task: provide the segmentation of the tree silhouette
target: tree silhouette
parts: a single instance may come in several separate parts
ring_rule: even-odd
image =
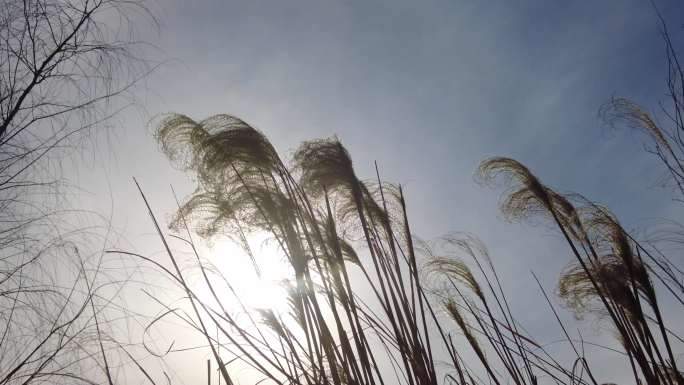
[[[142,17],[149,22],[156,22],[143,2],[123,0],[3,0],[0,4],[0,384],[114,382],[116,362],[107,358],[118,344],[108,332],[110,319],[105,311],[123,282],[105,267],[101,252],[96,252],[105,240],[93,227],[94,222],[78,225],[84,219],[82,213],[61,209],[56,203],[60,195],[59,160],[75,150],[94,128],[102,127],[124,107],[132,102],[132,89],[153,67],[138,54],[132,19]]]

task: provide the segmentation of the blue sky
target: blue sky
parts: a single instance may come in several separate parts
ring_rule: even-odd
[[[263,131],[286,156],[303,140],[337,135],[348,148],[361,177],[374,177],[373,162],[377,161],[384,179],[404,184],[414,231],[428,239],[452,231],[474,232],[487,244],[517,307],[530,328],[550,324],[549,312],[538,305],[541,298],[527,277],[533,268],[551,290],[560,270],[571,258],[555,233],[544,227],[505,223],[497,210],[499,192],[476,185],[471,177],[478,163],[487,156],[500,155],[514,157],[531,168],[544,182],[562,191],[576,191],[610,207],[629,229],[641,229],[656,218],[682,219],[682,204],[672,202],[670,193],[654,185],[662,171],[654,158],[642,151],[643,138],[628,131],[609,131],[596,116],[600,105],[612,96],[626,96],[655,110],[665,91],[665,57],[656,16],[647,0],[598,1],[287,1],[159,1],[161,26],[159,33],[143,29],[141,38],[153,42],[170,61],[149,78],[141,97],[147,113],[132,111],[123,116],[106,159],[89,169],[80,169],[78,178],[86,191],[78,199],[104,209],[114,208],[114,223],[137,249],[159,250],[130,177],[137,177],[163,217],[175,208],[169,184],[182,194],[193,191],[190,178],[172,169],[152,139],[146,121],[157,113],[178,112],[199,119],[218,113],[234,114]],[[684,6],[678,1],[657,1],[678,42],[683,41],[681,25]],[[559,335],[552,325],[540,333],[551,339]]]

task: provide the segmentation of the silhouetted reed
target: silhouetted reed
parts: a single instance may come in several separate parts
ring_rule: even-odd
[[[529,335],[523,332],[509,305],[504,288],[484,245],[469,234],[452,234],[434,242],[423,242],[412,234],[402,187],[382,181],[378,171],[375,182],[359,180],[347,151],[336,138],[303,142],[289,163],[283,162],[264,134],[233,116],[219,115],[197,122],[183,115],[168,115],[159,121],[156,132],[162,151],[181,169],[194,173],[198,189],[181,203],[171,225],[191,247],[210,299],[201,297],[189,282],[148,203],[150,212],[174,269],[147,258],[170,276],[186,294],[194,315],[183,319],[204,336],[226,384],[235,383],[228,368],[239,362],[260,374],[260,380],[281,384],[436,384],[442,382],[464,384],[495,383],[538,384],[540,376],[558,384],[597,384],[588,360],[573,343],[553,306],[548,302],[577,358],[572,364],[561,364]],[[577,261],[561,274],[558,293],[572,311],[595,313],[609,320],[616,329],[637,383],[682,385],[682,379],[652,281],[658,274],[642,256],[650,252],[629,235],[609,211],[579,196],[559,194],[539,181],[526,166],[505,157],[485,160],[478,171],[482,181],[491,182],[502,176],[509,186],[500,206],[510,219],[540,215],[551,220],[563,235]],[[230,286],[230,272],[216,271],[203,263],[192,240],[193,231],[206,238],[219,233],[233,238],[253,258],[248,239],[251,233],[266,234],[274,240],[287,261],[292,277],[285,284],[289,311],[265,309],[250,312]],[[237,319],[229,306],[237,306],[248,316],[248,322]],[[235,303],[218,293],[233,293]],[[211,331],[218,330],[221,344]]]

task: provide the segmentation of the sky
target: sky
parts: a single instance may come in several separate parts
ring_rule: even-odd
[[[599,106],[614,96],[625,96],[656,111],[658,101],[664,100],[666,65],[658,21],[648,0],[583,1],[296,1],[160,1],[152,6],[161,24],[158,30],[140,25],[140,39],[156,45],[154,53],[167,61],[144,81],[139,108],[126,110],[111,134],[108,150],[93,155],[92,161],[68,171],[82,189],[73,200],[111,214],[114,225],[125,237],[127,246],[146,253],[162,250],[131,177],[137,178],[161,219],[168,218],[176,207],[170,185],[183,197],[194,189],[191,177],[173,169],[152,138],[148,121],[159,113],[178,112],[199,120],[220,112],[235,115],[264,132],[285,158],[304,140],[337,135],[349,151],[361,178],[373,178],[375,160],[384,179],[402,184],[407,194],[408,209],[414,232],[427,240],[456,230],[474,233],[487,245],[518,313],[530,329],[540,329],[541,339],[554,340],[560,333],[550,326],[548,309],[539,305],[543,299],[529,278],[533,269],[549,291],[571,256],[557,234],[547,227],[505,222],[497,208],[500,191],[475,184],[472,176],[479,162],[490,156],[510,156],[524,163],[545,183],[561,191],[576,191],[611,208],[626,228],[639,232],[660,218],[683,220],[682,204],[672,201],[670,192],[657,186],[662,171],[657,160],[642,149],[645,138],[633,132],[607,129],[598,116]],[[656,1],[679,44],[684,32],[680,27],[684,6],[677,1]]]

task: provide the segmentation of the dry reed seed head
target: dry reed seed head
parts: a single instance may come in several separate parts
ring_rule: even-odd
[[[518,219],[539,213],[552,208],[551,199],[548,194],[547,188],[532,174],[528,168],[514,159],[502,157],[494,157],[485,160],[480,163],[476,176],[476,180],[482,184],[493,185],[497,179],[503,179],[505,184],[509,185],[508,189],[504,194],[501,204],[501,211],[511,219]]]
[[[623,124],[630,128],[644,131],[648,135],[659,145],[669,149],[670,145],[664,133],[652,118],[650,114],[644,110],[641,106],[625,98],[614,98],[602,106],[599,112],[600,115],[606,123],[613,127],[619,124]]]
[[[634,285],[641,293],[649,293],[651,284],[646,268],[641,261],[634,256],[629,238],[615,216],[606,208],[596,204],[577,193],[569,196],[583,205],[576,209],[566,200],[568,206],[572,207],[572,214],[563,216],[576,222],[568,229],[579,228],[581,240],[591,245],[598,258],[590,263],[588,273],[576,263],[566,270],[559,280],[559,295],[566,301],[566,306],[574,310],[577,315],[583,313],[599,313],[602,317],[606,314],[599,302],[599,295],[607,296],[632,316],[636,314],[636,303],[632,293],[632,276],[634,280]],[[596,281],[601,293],[597,292],[588,274]],[[558,200],[554,195],[554,203]]]
[[[351,158],[346,150],[336,137],[331,138],[314,140],[302,143],[295,153],[293,158],[296,170],[300,172],[300,183],[306,190],[314,196],[320,196],[326,191],[334,191],[340,189],[347,192],[355,191],[358,187],[359,182],[354,172]]]
[[[384,181],[379,183],[375,180],[371,181],[364,181],[363,186],[367,195],[369,203],[375,206],[374,210],[379,212],[378,217],[382,216],[387,217],[386,222],[391,223],[396,223],[398,219],[403,217],[403,211],[401,201],[400,185]]]
[[[454,232],[443,236],[438,239],[438,244],[443,248],[447,250],[453,250],[454,253],[464,253],[473,259],[484,259],[487,263],[491,265],[491,259],[486,246],[478,237],[473,234],[464,232]]]
[[[163,118],[156,128],[155,135],[163,151],[180,169],[196,171],[201,182],[211,184],[224,179],[232,179],[224,174],[234,172],[233,167],[244,171],[246,175],[252,174],[257,170],[269,172],[278,168],[281,163],[273,147],[263,134],[243,121],[230,115],[216,115],[198,122],[179,114],[169,114]]]
[[[480,183],[491,184],[498,178],[503,176],[504,180],[509,186],[502,196],[500,203],[500,209],[508,220],[523,220],[538,216],[547,218],[552,217],[559,221],[564,230],[574,239],[581,241],[586,241],[587,235],[578,212],[567,196],[563,195],[544,185],[531,172],[528,168],[515,160],[508,158],[495,157],[485,160],[480,164],[477,175]]]
[[[558,295],[563,300],[566,307],[572,310],[577,318],[581,318],[585,314],[593,314],[602,319],[608,315],[600,299],[601,296],[608,298],[622,309],[632,318],[638,315],[638,305],[631,289],[630,274],[627,267],[623,264],[620,258],[613,256],[603,256],[599,262],[588,266],[589,272],[577,263],[571,264],[561,275],[558,284]],[[597,290],[593,282],[596,282],[599,289]],[[642,289],[637,281],[637,288]]]
[[[259,132],[241,120],[228,115],[216,115],[197,123],[182,115],[171,115],[161,122],[156,135],[164,152],[186,169],[195,171],[198,181],[198,188],[181,206],[171,222],[171,228],[177,230],[189,223],[201,237],[208,238],[220,232],[239,243],[252,258],[251,250],[245,239],[245,232],[263,231],[281,240],[296,274],[301,275],[308,264],[307,254],[302,246],[302,233],[298,231],[297,215],[295,215],[295,202],[283,193],[284,181],[281,176],[287,173],[270,142]]]
[[[432,245],[428,242],[418,236],[413,236],[414,251],[417,256],[422,256],[425,261],[429,261],[431,258],[435,256],[433,252]]]
[[[651,286],[651,282],[646,267],[642,261],[634,255],[634,252],[628,235],[615,216],[607,208],[588,202],[583,210],[583,219],[584,225],[587,229],[592,244],[599,254],[599,258],[607,264],[620,264],[627,274],[626,277],[633,277],[639,290],[648,293]]]
[[[203,164],[209,172],[213,171],[220,172],[232,165],[254,168],[268,172],[276,169],[280,163],[277,153],[266,137],[260,132],[241,120],[228,115],[216,115],[199,122],[210,135],[202,142]]]
[[[443,301],[443,304],[448,314],[458,325],[462,330],[469,330],[469,327],[466,322],[461,313],[457,303],[453,298],[448,298]]]
[[[561,298],[565,307],[571,310],[577,319],[582,319],[585,314],[594,314],[603,319],[607,314],[602,304],[595,301],[599,298],[597,293],[586,272],[582,267],[577,264],[571,264],[562,273],[558,281],[557,295]]]
[[[574,239],[581,242],[587,242],[588,238],[587,231],[582,221],[580,211],[571,203],[570,199],[574,198],[577,194],[560,194],[551,189],[547,188],[547,192],[551,198],[556,215],[559,220],[564,226],[569,235]]]
[[[329,261],[331,265],[338,265],[341,261],[336,261],[337,255],[335,250],[335,246],[339,247],[343,260],[360,266],[360,261],[354,247],[342,236],[338,235],[338,233],[333,231],[333,227],[327,225],[319,224],[321,228],[321,233],[326,238],[323,240],[324,244],[320,246],[327,248],[327,254],[331,256],[334,260]],[[324,215],[320,215],[324,217],[329,220],[334,220]],[[334,228],[337,229],[337,223]]]
[[[444,276],[454,281],[465,285],[468,289],[473,291],[479,298],[483,298],[483,294],[477,281],[468,266],[463,262],[452,257],[436,257],[427,262],[426,266],[424,267],[434,275],[440,276]]]
[[[624,230],[615,217],[607,208],[594,204],[588,204],[583,211],[584,215],[583,220],[587,229],[592,235],[592,240],[596,243],[605,243],[617,256],[624,256],[626,262],[632,263],[633,259],[633,252],[626,234]]]
[[[482,350],[476,337],[472,332],[471,327],[466,320],[461,312],[459,308],[460,305],[452,298],[446,298],[443,302],[445,309],[452,320],[454,320],[461,330],[471,346],[475,350],[480,354],[483,354]]]
[[[453,233],[440,238],[436,243],[437,250],[436,255],[432,247],[426,244],[422,246],[422,250],[428,257],[422,268],[424,272],[428,273],[427,281],[439,280],[446,277],[462,284],[474,293],[481,299],[484,299],[484,294],[477,280],[468,266],[462,259],[463,256],[476,260],[484,259],[488,265],[492,266],[488,253],[484,244],[471,234],[461,233]]]
[[[286,338],[287,336],[285,331],[286,327],[282,324],[272,309],[256,309],[256,310],[263,321],[261,322],[274,332],[281,338]]]
[[[513,181],[526,187],[542,199],[545,195],[544,187],[525,165],[513,159],[504,157],[493,157],[484,160],[480,164],[476,176],[477,180],[481,183],[488,184],[493,184],[497,178],[504,178],[506,183]]]
[[[231,201],[226,201],[221,199],[220,195],[215,192],[208,192],[197,189],[186,202],[185,201],[173,216],[169,226],[174,231],[179,232],[183,230],[186,223],[199,233],[204,237],[214,235],[234,217],[235,209]]]
[[[336,210],[335,214],[338,219],[338,225],[348,233],[363,237],[361,222],[358,209],[359,209],[357,201],[352,190],[345,187],[343,187],[333,194],[336,200]],[[391,230],[392,223],[397,223],[395,218],[385,212],[379,192],[379,189],[373,192],[369,191],[365,183],[361,181],[357,181],[355,188],[359,193],[361,207],[364,215],[370,221],[386,230]],[[380,236],[387,236],[383,232]],[[393,235],[397,236],[400,234],[396,233]]]
[[[350,231],[360,230],[361,224],[358,211],[360,203],[363,213],[376,223],[391,231],[392,217],[385,212],[379,187],[374,183],[369,184],[371,188],[356,177],[349,154],[337,138],[328,138],[304,142],[294,154],[295,169],[300,173],[300,185],[314,198],[320,197],[326,192],[330,199],[335,201],[335,215],[337,219],[337,227]],[[394,199],[397,188],[393,185],[383,183],[382,190],[389,211],[398,207],[398,201]]]
[[[443,275],[435,270],[431,265],[432,260],[439,257],[434,252],[431,244],[428,242],[417,236],[413,236],[412,240],[415,254],[419,278],[425,288],[431,291],[436,292],[441,290],[434,287],[435,283],[443,284]]]
[[[220,232],[226,235],[239,230],[252,231],[263,231],[270,232],[273,224],[282,225],[294,218],[292,204],[288,198],[278,191],[259,185],[248,186],[238,181],[231,185],[201,185],[181,206],[172,219],[170,227],[177,231],[184,227],[186,222],[203,237],[210,237]]]
[[[239,119],[228,115],[218,115],[196,122],[184,115],[172,114],[166,116],[157,126],[156,136],[165,154],[172,160],[187,170],[195,170],[199,187],[192,196],[186,200],[172,222],[173,229],[181,227],[184,218],[199,219],[198,233],[203,236],[211,236],[227,225],[239,226],[244,225],[250,230],[269,230],[273,225],[293,220],[293,204],[281,191],[272,173],[282,170],[282,164],[270,142],[258,131]]]
[[[203,141],[208,134],[199,124],[187,116],[179,114],[167,114],[161,116],[161,120],[156,125],[154,135],[159,144],[161,150],[170,160],[174,166],[182,170],[189,170],[195,167],[197,160],[195,146]]]

